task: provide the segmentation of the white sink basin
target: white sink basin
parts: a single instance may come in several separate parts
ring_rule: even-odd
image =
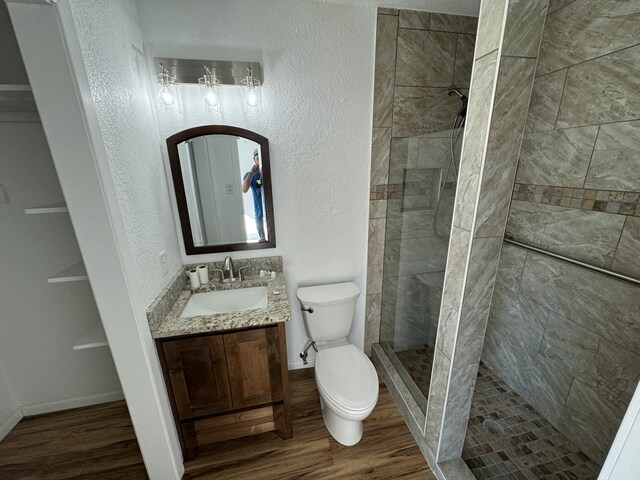
[[[263,308],[267,307],[267,286],[243,288],[206,292],[193,294],[190,298],[180,317],[184,318],[203,315],[207,315],[232,312],[237,311]]]

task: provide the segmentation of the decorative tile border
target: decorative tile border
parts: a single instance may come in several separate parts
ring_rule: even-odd
[[[520,184],[516,182],[512,197],[515,200],[525,201],[533,203],[547,204],[590,211],[601,212],[640,217],[640,192],[630,192],[576,188],[542,185]]]
[[[425,196],[433,185],[433,181],[416,181],[414,182],[405,182],[403,185],[403,197],[412,196]]]
[[[403,188],[401,184],[391,184],[387,185],[386,184],[382,185],[372,185],[370,189],[370,200],[378,200],[397,199],[401,199],[402,197]]]
[[[405,182],[404,184],[372,185],[370,188],[370,200],[377,200],[400,199],[407,196],[426,195],[426,190],[431,182]],[[444,185],[444,191],[455,189],[455,182],[446,182]]]

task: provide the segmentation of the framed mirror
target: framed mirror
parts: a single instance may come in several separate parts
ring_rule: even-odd
[[[268,142],[266,138],[251,131],[235,127],[210,125],[187,129],[166,139],[177,205],[185,248],[187,255],[254,249],[271,248],[276,247]]]

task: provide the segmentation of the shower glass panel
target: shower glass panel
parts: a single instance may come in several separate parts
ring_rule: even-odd
[[[389,195],[387,207],[381,313],[380,343],[423,413],[426,409],[433,354],[435,344],[455,195],[464,126],[464,111],[467,97],[461,97],[460,114],[450,119],[450,129],[408,138],[392,138],[391,143],[389,175]]]

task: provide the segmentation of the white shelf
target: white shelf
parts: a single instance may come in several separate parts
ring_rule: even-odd
[[[108,344],[103,327],[99,319],[88,331],[77,340],[73,346],[73,350],[80,350],[101,347],[108,346]]]
[[[29,215],[36,214],[42,214],[61,213],[68,212],[68,209],[64,201],[46,205],[29,208],[25,209],[24,212]]]
[[[82,261],[77,263],[48,278],[46,282],[51,283],[71,282],[88,280],[86,270]]]
[[[23,113],[27,112],[36,113],[37,110],[30,85],[26,84],[0,84],[0,107],[3,112],[19,112]]]
[[[0,111],[0,123],[4,122],[9,123],[39,123],[40,119],[39,114],[35,111]],[[2,101],[0,98],[0,106],[2,105]]]
[[[32,87],[28,84],[0,84],[0,92],[14,92],[25,91],[30,92]]]

